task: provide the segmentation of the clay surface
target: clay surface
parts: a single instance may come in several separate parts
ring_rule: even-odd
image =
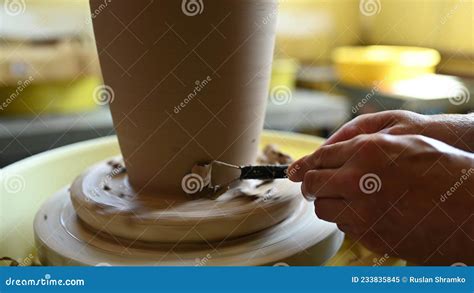
[[[132,184],[136,190],[149,190],[155,192],[156,196],[171,195],[177,198],[186,198],[180,182],[196,162],[218,160],[238,165],[247,165],[255,162],[259,137],[262,129],[273,52],[277,3],[273,0],[244,1],[240,0],[217,0],[193,1],[203,6],[194,12],[182,5],[182,1],[112,1],[94,20],[95,34],[105,83],[113,89],[114,97],[110,104],[114,123]],[[230,170],[222,170],[215,181],[226,182],[235,175]],[[91,0],[91,11],[95,11],[103,4],[103,0]]]
[[[158,197],[153,193],[143,192],[137,193],[127,183],[127,176],[117,158],[97,164],[76,179],[70,189],[71,200],[78,216],[85,225],[100,233],[133,241],[143,241],[164,243],[203,242],[221,242],[248,235],[271,227],[299,212],[305,202],[303,198],[299,193],[300,185],[286,180],[278,180],[274,182],[262,184],[260,180],[247,180],[238,184],[221,195],[217,199],[199,198],[175,199],[171,196],[164,194]]]

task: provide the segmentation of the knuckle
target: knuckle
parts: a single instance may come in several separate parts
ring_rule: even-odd
[[[409,135],[408,138],[418,143],[425,145],[431,145],[428,140],[428,138],[422,135],[418,134],[411,134],[413,135]]]
[[[370,120],[378,115],[381,115],[378,113],[366,113],[368,114],[363,114],[356,117],[353,121],[356,122],[364,122]]]
[[[378,148],[378,142],[376,138],[368,136],[365,136],[360,138],[356,145],[357,149],[364,155],[371,154]]]
[[[418,150],[431,150],[435,149],[433,146],[431,139],[421,135],[415,134],[417,135],[411,135],[407,136],[408,141],[413,145],[416,146]]]
[[[392,127],[387,130],[386,133],[392,135],[400,135],[408,133],[406,127],[402,126],[394,126],[396,127]]]
[[[375,133],[370,139],[367,144],[367,146],[371,152],[381,148],[386,148],[392,143],[391,136],[390,134],[380,133]]]
[[[376,133],[372,135],[371,140],[372,141],[376,143],[384,143],[388,141],[390,137],[388,134],[382,133]]]
[[[322,154],[327,150],[327,146],[322,146],[312,154],[311,159],[311,164],[314,166],[318,166],[320,163],[322,156],[323,158]]]
[[[370,136],[371,135],[365,134],[360,134],[354,138],[352,139],[353,143],[356,147],[359,146],[359,147],[365,144]]]
[[[406,110],[394,110],[386,112],[388,113],[392,116],[396,118],[404,118],[408,116],[411,112]]]
[[[363,114],[358,116],[353,119],[352,120],[350,124],[351,124],[351,126],[357,125],[362,121],[364,121],[368,118],[366,117],[370,114]]]

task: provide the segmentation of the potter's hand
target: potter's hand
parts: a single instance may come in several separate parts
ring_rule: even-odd
[[[372,134],[358,136],[348,140],[324,146],[311,155],[305,157],[293,163],[289,170],[290,179],[298,182],[302,181],[302,191],[305,197],[316,197],[315,206],[317,215],[324,220],[337,223],[339,228],[352,238],[377,252],[407,259],[420,264],[442,264],[447,265],[459,262],[474,265],[474,154],[457,149],[437,140],[417,135],[404,135]]]
[[[428,116],[406,111],[396,110],[398,111],[387,111],[371,114],[362,115],[354,119],[342,127],[333,135],[327,140],[326,145],[342,141],[348,140],[360,134],[367,134],[381,132],[395,135],[414,134],[419,134],[439,140],[456,147],[467,151],[474,152],[474,114],[464,115],[436,115]]]

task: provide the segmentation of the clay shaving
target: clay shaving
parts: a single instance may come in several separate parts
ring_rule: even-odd
[[[194,165],[191,171],[191,173],[199,175],[202,178],[204,187],[211,186],[212,186],[211,178],[212,170],[212,163],[210,164],[198,164]]]
[[[8,266],[19,266],[19,262],[16,260],[12,258],[8,257],[2,257],[1,256],[0,261],[5,261],[10,262],[10,265]]]
[[[41,265],[36,257],[33,257],[33,254],[31,254],[25,258],[22,262],[20,262],[13,258],[5,256],[6,257],[0,257],[0,263],[5,262],[9,263],[9,266],[16,267],[21,266],[19,267],[32,266],[41,266]]]
[[[265,147],[262,152],[258,157],[257,159],[257,163],[261,165],[279,165],[290,164],[294,161],[293,160],[290,156],[280,151],[276,145],[270,144]]]

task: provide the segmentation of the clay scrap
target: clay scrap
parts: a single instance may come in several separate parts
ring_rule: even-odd
[[[282,152],[277,148],[279,147],[273,144],[269,144],[271,145],[267,145],[259,155],[257,159],[257,163],[261,165],[277,165],[290,164],[294,161],[293,160],[289,155]]]

